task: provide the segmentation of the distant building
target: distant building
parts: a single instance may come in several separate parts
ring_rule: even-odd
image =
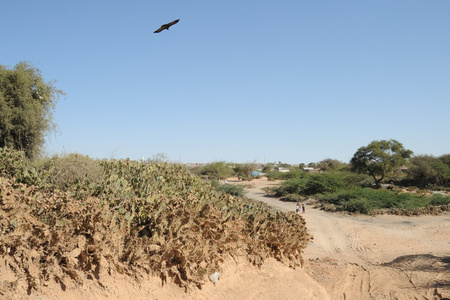
[[[316,169],[312,167],[303,167],[303,171],[307,172],[312,173],[320,172],[320,169]]]

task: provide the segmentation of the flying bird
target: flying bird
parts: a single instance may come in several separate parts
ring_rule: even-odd
[[[179,22],[179,19],[175,20],[169,23],[163,25],[158,29],[155,31],[154,32],[154,33],[158,33],[166,29],[169,30],[169,27]]]

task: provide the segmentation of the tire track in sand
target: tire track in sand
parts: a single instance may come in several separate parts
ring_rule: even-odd
[[[450,294],[448,270],[443,267],[450,258],[449,247],[450,225],[448,216],[423,216],[415,218],[392,216],[354,216],[324,212],[307,205],[305,214],[300,215],[305,218],[308,232],[314,236],[313,242],[308,245],[303,254],[306,262],[304,269],[316,282],[327,290],[330,299],[396,299],[400,300],[419,299],[450,299]],[[267,204],[282,211],[295,212],[295,203],[281,201],[277,198],[267,197],[261,188],[266,185],[275,185],[275,183],[262,180],[248,189],[247,197]],[[413,268],[417,263],[421,263],[426,267]]]

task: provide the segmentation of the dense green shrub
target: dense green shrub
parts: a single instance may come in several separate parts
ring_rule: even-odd
[[[279,197],[291,194],[297,194],[307,196],[318,194],[320,194],[336,192],[342,189],[346,188],[346,189],[360,186],[364,183],[366,176],[348,172],[327,172],[316,174],[312,174],[303,172],[300,177],[286,180],[278,186],[273,188],[274,195]]]
[[[358,198],[360,199],[352,199],[342,204],[342,209],[349,212],[367,214],[371,212],[373,208],[372,207],[367,199],[363,198]]]
[[[5,147],[0,149],[0,175],[8,177],[20,177],[26,168],[25,157],[25,153],[22,151],[17,151],[10,148]]]
[[[296,202],[305,200],[306,199],[302,196],[298,194],[288,194],[280,198],[281,201],[290,202]]]
[[[53,86],[53,82],[46,82],[42,76],[40,70],[22,61],[11,69],[5,66],[0,65],[0,147],[9,147],[14,149],[24,151],[26,158],[37,158],[45,141],[45,134],[55,130],[56,126],[53,122],[53,112],[58,99],[64,93]]]
[[[450,186],[450,166],[445,163],[445,156],[440,158],[436,158],[430,155],[422,155],[411,158],[411,162],[407,172],[407,180],[410,184],[422,187]]]
[[[225,179],[234,175],[233,168],[232,170],[231,164],[227,163],[223,161],[219,161],[215,162],[209,163],[201,167],[197,170],[196,169],[197,174],[204,177],[205,178],[218,180]]]
[[[334,159],[328,158],[321,161],[316,164],[316,168],[320,169],[321,171],[334,170],[342,169],[350,167],[349,166],[349,165],[341,161]]]
[[[218,191],[224,192],[226,193],[233,196],[243,196],[244,194],[244,187],[240,185],[224,184],[222,184],[215,189]]]
[[[318,174],[310,177],[303,189],[302,188],[301,194],[308,195],[321,194],[331,192],[335,192],[339,189],[345,186],[345,182],[340,174],[332,173],[321,173],[323,174]]]
[[[16,150],[10,148],[5,147],[0,149],[0,175],[9,178],[14,178],[18,182],[28,184],[36,184],[40,180],[39,175],[37,171],[32,165],[30,161],[25,156],[25,152]]]
[[[450,196],[446,196],[439,194],[434,194],[430,199],[430,204],[434,206],[445,205],[449,205],[450,203]]]
[[[392,208],[408,209],[424,207],[436,205],[442,205],[450,203],[450,197],[441,195],[435,195],[430,197],[409,193],[402,193],[393,191],[367,188],[356,188],[349,190],[342,190],[335,193],[329,193],[319,196],[319,200],[323,203],[327,203],[335,205],[338,210],[345,210],[353,212],[367,213],[376,209],[394,209]]]
[[[296,178],[283,181],[280,185],[272,188],[273,192],[274,192],[274,196],[279,197],[284,196],[290,194],[300,194],[306,184],[306,183],[308,179],[305,177],[301,178]]]

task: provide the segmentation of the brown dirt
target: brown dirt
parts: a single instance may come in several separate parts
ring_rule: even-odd
[[[423,215],[410,217],[389,215],[370,216],[329,213],[313,208],[313,203],[307,203],[306,213],[301,215],[305,218],[308,230],[314,237],[314,241],[306,248],[304,256],[307,263],[300,272],[306,272],[316,283],[309,288],[314,289],[319,286],[325,289],[329,299],[450,299],[450,214],[446,213],[438,216]],[[266,203],[284,211],[295,211],[295,202],[283,202],[276,198],[266,197],[260,187],[278,184],[262,179],[253,181],[246,196]]]
[[[450,213],[437,216],[416,216],[410,217],[387,215],[371,216],[355,216],[325,212],[314,208],[312,204],[307,203],[306,213],[301,215],[306,219],[308,229],[314,237],[314,241],[304,251],[305,264],[303,268],[292,269],[270,258],[259,268],[250,265],[245,259],[231,256],[224,261],[219,280],[216,284],[208,281],[201,290],[195,289],[188,292],[169,282],[163,286],[159,278],[140,274],[134,281],[128,276],[113,272],[99,274],[101,280],[85,282],[82,286],[68,282],[63,286],[59,283],[50,283],[42,290],[28,295],[26,278],[15,280],[15,295],[7,294],[11,287],[4,284],[13,282],[14,274],[3,260],[0,265],[0,299],[119,299],[123,300],[158,299],[259,299],[450,299]],[[263,187],[276,184],[264,178],[243,183],[249,184],[247,197],[264,202],[283,211],[295,211],[295,203],[264,196]],[[243,184],[233,179],[228,179],[229,184]],[[29,273],[38,272],[30,268]]]

